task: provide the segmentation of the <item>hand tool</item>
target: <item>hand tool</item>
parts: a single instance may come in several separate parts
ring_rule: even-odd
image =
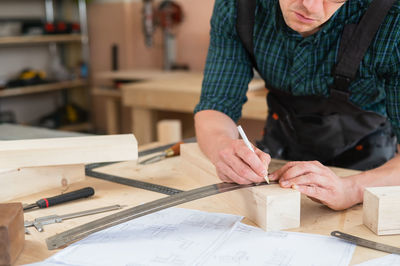
[[[361,238],[348,234],[338,231],[334,231],[330,233],[332,234],[331,235],[347,241],[357,245],[377,250],[389,253],[400,254],[400,248],[376,242]]]
[[[64,220],[95,214],[114,210],[122,208],[120,205],[111,205],[113,206],[108,206],[89,210],[61,215],[51,215],[37,218],[32,221],[25,221],[24,224],[25,228],[25,232],[26,234],[30,234],[27,228],[32,226],[36,228],[37,231],[42,232],[43,230],[43,226],[46,225],[56,223],[60,223]]]
[[[168,144],[160,146],[153,148],[148,149],[141,151],[139,151],[138,155],[139,159],[141,157],[155,153],[157,153],[169,148],[175,144],[177,143],[171,143],[169,144]],[[87,170],[92,170],[96,168],[100,167],[117,163],[119,163],[119,161],[115,161],[117,162],[108,162],[94,163],[86,165],[85,168]],[[196,138],[194,137],[190,138],[187,138],[182,141],[185,143],[192,143],[196,142]]]
[[[183,141],[182,141],[175,144],[167,149],[163,151],[159,154],[149,158],[138,163],[144,165],[145,165],[157,162],[163,159],[179,155],[180,153],[180,145],[184,143]]]
[[[96,163],[90,164],[85,166],[86,175],[89,176],[112,182],[130,186],[147,190],[164,194],[171,195],[182,192],[182,190],[146,182],[133,179],[121,177],[115,175],[105,174],[93,170],[96,168],[116,163],[119,162],[106,162],[104,163]],[[176,143],[169,144],[145,150],[139,152],[139,158],[150,154],[157,153],[166,149],[171,148],[171,146],[175,145]],[[184,143],[188,143],[195,142],[197,138],[189,138],[183,140]]]
[[[152,213],[171,207],[198,199],[213,195],[240,189],[264,185],[269,185],[265,182],[257,183],[243,185],[234,183],[219,183],[198,188],[192,190],[186,191],[150,202],[122,211],[85,224],[55,235],[46,239],[48,249],[51,250],[58,248],[87,236],[93,233],[130,220]]]
[[[87,197],[94,195],[94,189],[91,187],[85,187],[85,188],[78,190],[66,193],[56,196],[49,198],[44,198],[40,199],[34,203],[26,205],[23,208],[24,211],[30,209],[38,207],[39,208],[47,208],[52,206],[55,205],[66,202]]]
[[[106,174],[86,169],[86,175],[89,176],[108,181],[121,184],[130,186],[143,189],[169,195],[177,194],[183,191],[181,190],[160,185],[142,181],[128,178],[121,177],[114,175]]]

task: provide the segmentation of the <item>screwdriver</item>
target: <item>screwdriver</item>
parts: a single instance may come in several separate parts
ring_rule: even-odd
[[[52,197],[48,198],[44,198],[40,199],[34,203],[24,206],[23,209],[24,211],[27,210],[38,207],[39,208],[46,208],[62,203],[78,199],[89,197],[93,195],[94,195],[94,189],[91,187],[86,187],[81,189]]]
[[[140,162],[138,163],[144,165],[145,165],[153,163],[161,160],[166,158],[176,156],[180,154],[180,145],[184,143],[183,141],[180,141],[169,148],[165,150],[160,154],[154,156]]]

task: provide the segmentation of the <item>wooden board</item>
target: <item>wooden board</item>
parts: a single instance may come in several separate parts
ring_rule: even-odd
[[[389,186],[385,187],[376,187],[366,188],[364,192],[363,217],[363,223],[377,235],[385,235],[400,234],[400,186]]]
[[[0,202],[8,201],[18,197],[26,196],[38,192],[55,188],[65,188],[70,184],[85,180],[85,173],[84,164],[78,165],[51,166],[35,167],[30,167],[15,169],[0,169]]]
[[[23,249],[25,240],[24,225],[24,219],[22,207],[21,203],[10,203],[6,204],[0,204],[0,265],[12,265],[16,260],[19,255]]]
[[[254,222],[260,227],[266,231],[296,228],[300,226],[300,192],[290,189],[285,189],[276,184],[272,185],[256,187],[235,191],[221,195],[233,208],[238,209],[240,213]],[[207,179],[208,182],[213,183],[221,182],[218,177],[214,166],[201,151],[196,143],[190,143],[181,145],[181,167],[186,174],[192,178]]]
[[[79,137],[57,138],[7,141],[0,146],[0,168],[8,169],[24,167],[61,165],[82,164],[98,162],[120,161],[129,160],[136,160],[138,155],[136,138],[131,134],[120,135],[97,136]]]

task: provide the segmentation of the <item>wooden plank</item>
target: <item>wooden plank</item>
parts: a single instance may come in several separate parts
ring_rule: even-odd
[[[57,82],[38,85],[19,87],[0,90],[0,97],[8,97],[24,95],[31,94],[47,92],[70,88],[76,88],[81,87],[88,86],[88,82],[86,80],[82,79],[76,79],[76,80]]]
[[[385,235],[400,234],[400,186],[388,186],[384,187],[376,187],[366,188],[364,192],[363,215],[363,223],[377,235]]]
[[[294,190],[281,188],[278,184],[238,190],[221,195],[232,207],[238,210],[240,214],[248,218],[254,222],[260,227],[266,231],[296,228],[300,226],[300,193]],[[181,144],[181,162],[183,171],[192,178],[195,177],[205,179],[210,183],[220,182],[216,173],[215,167],[206,157],[201,151],[196,143]],[[279,161],[278,165],[283,165]]]
[[[37,36],[33,35],[21,36],[17,36],[1,37],[0,40],[0,45],[6,45],[27,44],[37,44],[41,43],[58,42],[81,42],[82,38],[82,35],[78,34],[62,34],[58,35],[41,35]]]
[[[24,220],[23,211],[21,203],[10,203],[6,204],[0,204],[0,265],[12,265],[16,260],[19,255],[23,249],[25,240],[24,225]]]
[[[78,165],[51,166],[35,167],[30,167],[15,169],[0,169],[0,202],[8,201],[20,197],[26,196],[37,192],[55,188],[65,188],[69,185],[76,182],[83,181],[85,178],[85,173],[84,164]]]
[[[138,155],[137,146],[137,142],[133,134],[127,134],[123,135],[96,136],[80,137],[61,138],[39,139],[27,140],[5,141],[0,147],[0,168],[9,169],[22,167],[45,166],[59,165],[82,164],[97,162],[122,161],[127,160],[136,160]]]

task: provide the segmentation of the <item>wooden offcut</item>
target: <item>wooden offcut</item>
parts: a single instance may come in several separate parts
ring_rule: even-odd
[[[363,223],[377,235],[385,235],[400,234],[400,186],[387,186],[385,187],[372,187],[364,189],[363,217]]]
[[[10,169],[24,167],[47,166],[61,165],[84,164],[98,162],[122,161],[129,160],[136,160],[138,155],[137,144],[135,137],[131,134],[123,135],[94,136],[40,139],[8,141],[3,142],[0,146],[0,169]]]
[[[18,256],[21,252],[23,250],[25,238],[24,227],[24,221],[22,203],[9,203],[7,204],[0,204],[0,265],[12,265],[16,260]]]
[[[0,169],[0,202],[8,201],[20,197],[26,196],[38,192],[54,188],[64,188],[73,183],[81,181],[85,179],[85,169],[83,164],[78,165],[47,166],[37,167],[26,167],[15,169]]]
[[[241,215],[243,215],[251,220],[266,231],[296,228],[300,226],[300,201],[301,197],[299,192],[291,189],[285,189],[276,184],[272,185],[248,188],[227,193],[221,195],[231,207],[237,209]],[[217,176],[215,167],[201,151],[196,143],[181,144],[181,165],[184,172],[191,178],[201,179],[211,184],[221,182]]]
[[[169,143],[178,142],[183,139],[182,138],[182,124],[180,120],[176,119],[167,119],[157,122],[157,141],[161,142],[162,143]]]

